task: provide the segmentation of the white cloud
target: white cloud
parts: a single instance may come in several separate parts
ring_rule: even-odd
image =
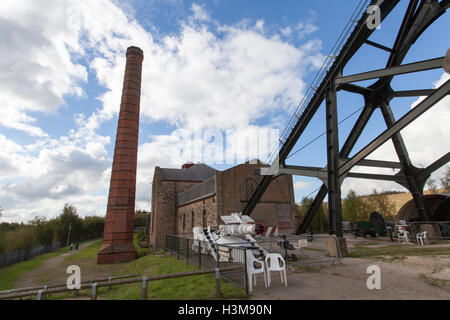
[[[2,54],[0,58],[0,84],[1,98],[0,125],[21,131],[40,139],[30,144],[21,146],[10,139],[0,136],[0,147],[7,151],[2,154],[0,176],[0,202],[6,209],[5,219],[16,220],[32,218],[36,215],[50,215],[58,213],[66,201],[78,206],[80,214],[104,213],[112,159],[105,148],[113,139],[97,134],[103,123],[112,119],[118,114],[122,88],[126,47],[133,45],[142,47],[144,54],[141,116],[149,122],[166,121],[176,125],[179,129],[192,130],[196,128],[233,129],[236,136],[244,135],[248,130],[266,128],[250,124],[264,117],[272,118],[273,122],[279,122],[280,114],[296,107],[305,85],[301,77],[322,59],[320,41],[310,42],[299,48],[281,40],[278,34],[266,34],[263,19],[251,25],[245,22],[230,26],[215,22],[201,5],[192,4],[192,15],[180,24],[180,32],[157,40],[131,16],[132,10],[125,11],[110,0],[86,1],[63,1],[55,0],[33,1],[20,0],[0,2],[0,29],[4,31],[0,43]],[[175,132],[156,137],[150,142],[139,145],[137,205],[148,207],[150,200],[150,187],[154,166],[179,167],[185,160],[180,152],[174,151]],[[101,106],[87,115],[73,109],[75,128],[68,128],[67,135],[56,138],[40,128],[33,113],[57,113],[60,107],[72,108],[66,105],[66,97],[87,98],[83,86],[87,85],[89,70],[106,91],[97,98]]]
[[[45,113],[56,112],[58,107],[65,104],[64,96],[69,95],[81,97],[84,93],[79,83],[87,81],[87,70],[79,64],[73,62],[71,52],[77,48],[73,46],[73,40],[76,36],[76,30],[70,30],[65,23],[65,10],[67,6],[60,1],[16,1],[12,2],[4,1],[0,3],[0,29],[2,33],[0,40],[0,50],[2,54],[0,58],[0,89],[2,93],[0,100],[2,106],[0,125],[24,131],[34,136],[47,136],[42,130],[32,125],[35,120],[24,112],[30,111],[45,112]],[[43,12],[42,8],[47,8],[43,14],[35,14],[35,12]]]
[[[450,126],[448,125],[450,121],[450,97],[446,96],[429,110],[401,131],[402,136],[409,153],[412,164],[420,168],[426,167],[441,157],[448,152],[450,144]],[[351,188],[361,194],[371,193],[374,188],[378,191],[393,190],[408,191],[405,188],[393,182],[355,179],[346,179],[343,184],[343,190],[342,194],[345,195]],[[392,142],[389,140],[378,149],[368,156],[368,159],[373,159],[393,161],[399,161],[395,152]],[[351,172],[361,172],[387,174],[394,174],[399,171],[361,167],[357,167]],[[437,88],[445,82],[450,79],[450,75],[443,73],[439,80],[434,83],[434,87]],[[432,174],[432,178],[437,179],[437,184],[444,173],[445,168],[441,168]],[[412,109],[426,97],[421,97],[414,102],[411,107]]]
[[[210,19],[209,15],[202,6],[199,5],[195,3],[193,3],[191,7],[192,13],[193,11],[193,17],[191,17],[195,20],[205,21],[209,21]]]
[[[304,190],[308,189],[311,185],[311,183],[303,181],[298,181],[294,183],[294,190]]]

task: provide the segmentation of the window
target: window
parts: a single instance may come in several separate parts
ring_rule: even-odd
[[[192,211],[191,216],[191,228],[194,228],[194,211]]]
[[[186,229],[186,215],[184,212],[183,217],[183,221],[182,219],[183,225],[183,231],[187,230]]]
[[[207,218],[206,211],[207,210],[203,209],[203,227],[206,228],[207,226]]]

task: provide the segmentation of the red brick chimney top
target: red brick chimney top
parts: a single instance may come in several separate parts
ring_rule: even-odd
[[[131,55],[137,55],[143,58],[144,54],[143,56],[143,52],[140,48],[133,46],[132,46],[127,49],[126,56]]]
[[[193,166],[194,164],[192,162],[188,162],[188,163],[183,164],[181,168],[182,170],[187,169]]]

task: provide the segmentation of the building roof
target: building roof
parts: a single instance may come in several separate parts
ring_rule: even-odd
[[[179,206],[216,194],[216,178],[214,175],[213,177],[184,191],[177,193],[176,198],[176,202],[178,206]]]
[[[163,180],[188,181],[204,181],[214,176],[215,176],[216,170],[211,167],[201,163],[197,163],[199,164],[195,164],[191,167],[184,169],[160,168],[161,176]]]

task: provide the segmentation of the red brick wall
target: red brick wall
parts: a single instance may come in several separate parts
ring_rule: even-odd
[[[140,103],[141,75],[143,52],[139,48],[131,47],[127,50],[126,59],[126,65],[115,146],[105,224],[102,246],[99,252],[98,263],[108,263],[134,259],[135,251],[133,244],[135,205],[137,158],[138,144]]]

